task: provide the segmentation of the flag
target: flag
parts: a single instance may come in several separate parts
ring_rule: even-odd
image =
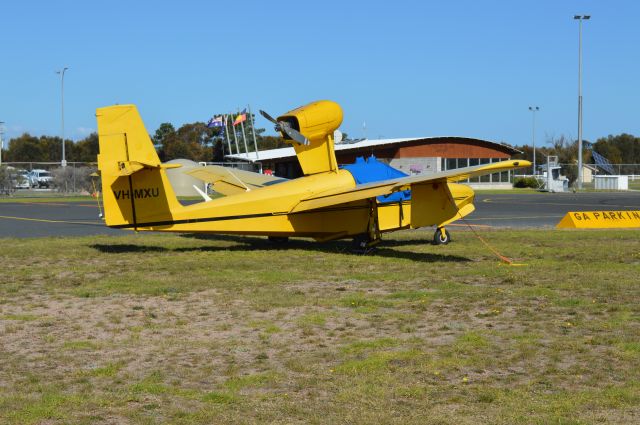
[[[211,118],[207,124],[208,129],[209,128],[218,127],[223,127],[223,120],[222,116],[215,116]]]
[[[236,118],[234,122],[233,121],[233,126],[235,126],[245,121],[246,121],[247,117],[246,116],[246,109],[244,109]]]

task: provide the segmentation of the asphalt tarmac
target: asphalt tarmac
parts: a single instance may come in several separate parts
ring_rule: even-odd
[[[464,228],[469,225],[490,228],[552,228],[568,211],[629,210],[640,210],[640,192],[594,193],[560,193],[520,194],[515,193],[493,194],[476,194],[476,210],[463,221],[459,221],[450,225],[453,230]],[[44,203],[36,202],[0,202],[0,237],[54,237],[100,235],[127,235],[130,231],[107,228],[99,217],[99,209],[96,202],[74,202],[57,201]]]
[[[491,195],[477,194],[475,203],[476,211],[465,218],[465,221],[473,225],[480,225],[501,228],[553,228],[569,211],[597,211],[640,210],[640,191],[630,191],[628,192],[606,192],[562,193],[506,194]]]

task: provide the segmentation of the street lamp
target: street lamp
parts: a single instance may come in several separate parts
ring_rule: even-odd
[[[535,116],[536,112],[540,109],[538,106],[529,106],[529,110],[532,111],[532,135],[533,157],[533,172],[534,176],[537,174],[536,169],[536,158],[535,137]]]
[[[56,71],[57,74],[61,75],[61,126],[62,148],[62,155],[61,166],[66,168],[67,162],[65,156],[65,152],[64,129],[64,79],[65,71],[69,69],[68,67],[64,67],[61,71]]]
[[[4,126],[3,128],[4,122],[2,121],[0,121],[0,167],[2,164],[2,151],[4,142],[3,140],[4,130]]]
[[[583,158],[582,145],[582,24],[583,20],[589,20],[591,16],[589,15],[574,15],[574,20],[579,20],[579,78],[578,85],[579,83],[578,102],[578,189],[582,189],[583,183],[582,156]]]

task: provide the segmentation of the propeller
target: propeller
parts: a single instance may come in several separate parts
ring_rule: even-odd
[[[259,110],[260,114],[266,119],[275,124],[275,130],[286,134],[290,138],[294,141],[300,144],[305,145],[309,145],[309,140],[303,135],[298,131],[291,127],[290,123],[286,121],[278,121],[262,110]]]

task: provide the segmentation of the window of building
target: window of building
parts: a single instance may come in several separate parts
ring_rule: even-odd
[[[457,167],[457,159],[455,158],[447,158],[446,161],[446,170],[450,170],[458,168]]]
[[[441,158],[441,170],[443,171],[488,164],[504,161],[508,158]],[[461,181],[461,183],[507,183],[511,182],[511,173],[508,171],[499,173],[495,173],[479,177],[477,177]]]

